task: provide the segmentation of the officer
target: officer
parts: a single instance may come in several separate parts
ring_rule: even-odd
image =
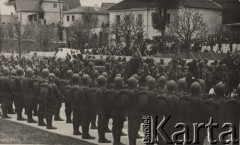
[[[45,126],[47,125],[44,121],[45,116],[46,118],[45,113],[46,109],[45,98],[47,96],[44,96],[48,93],[47,80],[47,79],[49,75],[49,70],[47,69],[43,69],[41,74],[40,83],[40,92],[38,98],[38,106],[39,104],[38,113],[38,125],[41,126]]]
[[[14,93],[12,90],[12,95],[9,99],[11,100],[9,100],[8,109],[8,114],[16,114],[14,111],[13,107],[13,103],[15,103],[14,98]],[[10,67],[10,72],[11,70],[10,75],[11,85],[13,81],[14,81],[17,74],[16,75],[16,70],[14,68]],[[13,86],[11,86],[12,88],[13,91]],[[17,105],[15,104],[14,104],[15,106]]]
[[[73,135],[82,135],[82,134],[79,130],[79,128],[81,124],[81,110],[82,104],[84,100],[81,99],[85,97],[85,96],[84,92],[82,88],[80,88],[79,84],[80,80],[80,76],[78,74],[74,74],[72,77],[72,86],[68,86],[71,88],[72,97],[71,104],[73,106],[71,106],[73,110]]]
[[[89,94],[88,93],[90,88],[89,87],[91,84],[91,79],[89,75],[85,74],[84,76],[83,74],[82,80],[82,84],[81,88],[84,90],[85,98],[85,102],[83,102],[81,110],[82,112],[81,111],[82,117],[82,134],[83,132],[82,138],[85,139],[95,139],[95,137],[91,136],[89,133],[89,127],[91,119],[92,113],[93,113],[92,110],[90,102]]]
[[[99,137],[98,142],[101,143],[110,143],[111,141],[107,139],[106,139],[105,135],[106,131],[106,128],[108,128],[108,112],[107,108],[104,104],[104,95],[107,88],[106,89],[106,85],[107,79],[102,75],[97,78],[97,84],[98,84],[96,89],[96,93],[98,100],[98,105],[95,107],[97,107],[98,121],[98,131]]]
[[[33,103],[34,99],[33,92],[33,79],[32,77],[34,73],[32,69],[31,68],[27,68],[26,71],[25,78],[24,76],[23,83],[23,91],[25,106],[26,111],[25,109],[25,111],[27,115],[27,122],[30,123],[36,123],[38,122],[34,120],[32,116],[34,114],[32,114],[34,107]]]
[[[22,121],[27,120],[22,117],[22,111],[24,107],[24,98],[23,93],[24,93],[22,89],[23,87],[23,86],[24,70],[22,68],[18,68],[17,71],[17,77],[15,77],[13,84],[14,97],[16,108],[17,116],[17,120]]]
[[[52,122],[53,116],[57,108],[58,103],[62,98],[61,99],[61,94],[56,85],[54,82],[55,82],[55,75],[52,73],[50,73],[48,77],[48,81],[47,84],[49,89],[48,90],[48,94],[50,95],[46,96],[45,100],[46,108],[46,115],[47,125],[47,129],[57,129],[56,127],[52,126]]]
[[[10,117],[9,117],[7,113],[7,109],[9,101],[10,96],[11,98],[12,93],[11,86],[11,82],[9,78],[9,76],[10,70],[6,67],[4,67],[2,71],[3,75],[3,76],[0,77],[0,86],[1,84],[0,89],[1,100],[2,106],[2,118],[9,119],[7,118],[12,118]]]
[[[137,106],[138,106],[138,95],[139,91],[137,87],[138,83],[138,80],[136,78],[132,77],[128,79],[129,93],[129,97],[128,95],[130,102],[129,100],[129,105],[127,109],[128,125],[128,129],[129,145],[136,145],[136,141],[138,134],[139,128],[140,130],[141,118],[141,114]]]

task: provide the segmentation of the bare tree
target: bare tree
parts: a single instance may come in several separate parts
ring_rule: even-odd
[[[35,39],[38,44],[39,45],[41,50],[46,51],[50,50],[48,49],[49,43],[50,45],[53,40],[54,36],[54,26],[52,25],[47,25],[39,23],[39,24],[36,25],[36,26],[33,25],[34,28],[35,26],[35,35]]]
[[[2,51],[2,44],[4,40],[5,36],[5,25],[1,23],[0,24],[0,54]]]
[[[71,26],[70,26],[68,30],[68,34],[70,41],[74,48],[81,49],[83,52],[83,50],[86,46],[86,45],[90,43],[91,39],[91,38],[93,34],[92,30],[96,27],[98,23],[98,19],[97,15],[89,13],[85,13],[84,15],[83,13],[82,19],[75,20]]]
[[[136,41],[139,37],[139,35],[143,35],[144,31],[144,26],[142,20],[139,19],[135,17],[136,16],[132,13],[127,14],[129,15],[124,15],[122,19],[118,20],[120,19],[116,17],[114,22],[111,23],[111,34],[115,36],[115,42],[118,42],[115,44],[119,44],[120,42],[120,40],[123,40],[125,43],[128,50]]]
[[[16,11],[16,0],[7,0],[4,4],[11,7],[12,5],[15,9]]]
[[[186,9],[180,9],[178,13],[175,13],[173,18],[171,20],[170,27],[170,31],[178,37],[181,41],[187,50],[189,52],[190,47],[192,40],[202,38],[200,37],[206,36],[208,29],[207,23],[204,21],[203,16],[198,10],[188,9],[184,8]],[[187,53],[188,55],[187,57],[189,57],[189,54],[190,53]]]

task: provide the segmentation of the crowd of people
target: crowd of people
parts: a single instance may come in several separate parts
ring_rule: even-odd
[[[112,142],[105,137],[105,133],[112,132],[114,145],[120,145],[123,126],[124,122],[128,120],[128,136],[130,145],[136,145],[136,140],[139,136],[138,133],[143,116],[172,116],[174,121],[169,124],[172,125],[177,121],[185,121],[192,124],[196,121],[204,121],[205,117],[214,117],[214,120],[221,122],[226,121],[239,122],[238,118],[239,114],[234,114],[239,106],[238,102],[240,93],[239,80],[240,82],[240,62],[230,54],[223,60],[220,61],[216,60],[210,64],[207,59],[200,60],[195,59],[188,63],[183,59],[175,57],[167,65],[162,58],[157,62],[150,58],[144,59],[137,53],[133,53],[132,58],[128,61],[124,58],[108,57],[104,60],[95,60],[91,57],[83,58],[81,55],[69,56],[65,59],[51,58],[42,58],[35,56],[31,58],[8,58],[1,56],[0,94],[1,98],[2,118],[10,118],[8,114],[14,113],[14,108],[17,115],[17,120],[32,123],[38,123],[39,126],[45,126],[49,129],[58,129],[53,124],[53,116],[55,121],[63,121],[59,114],[63,102],[65,105],[66,123],[73,123],[73,135],[82,135],[82,139],[92,139],[96,138],[89,134],[89,129],[98,129],[98,139],[99,143],[108,143]],[[162,145],[166,144],[159,136],[155,136],[158,140],[158,144]],[[108,126],[110,117],[113,121],[112,126],[112,131]],[[24,108],[27,119],[22,116]],[[98,61],[102,62],[103,66],[97,66]],[[33,119],[33,115],[38,116],[38,121]],[[174,132],[171,128],[166,132]],[[200,135],[206,136],[206,132]],[[226,105],[235,106],[230,107]]]

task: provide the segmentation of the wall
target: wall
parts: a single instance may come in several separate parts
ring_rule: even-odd
[[[80,13],[76,14],[64,14],[63,17],[63,26],[65,27],[69,27],[73,24],[72,17],[73,15],[75,18],[75,20],[79,20],[80,19],[81,21],[82,17],[82,14]],[[98,24],[96,28],[101,28],[101,25],[104,21],[104,23],[108,23],[109,21],[109,15],[98,15]],[[67,16],[69,16],[69,21],[67,21]]]
[[[30,15],[36,14],[36,12],[18,12],[16,14],[18,18],[18,21],[20,21],[21,17],[22,17],[22,24],[25,25],[29,23],[29,20],[28,17]],[[22,14],[21,13],[22,13]],[[22,16],[21,16],[22,15]]]
[[[61,15],[62,17],[63,9],[63,3],[61,2],[59,7],[59,4],[58,0],[47,0],[49,1],[45,1],[41,4],[43,5],[41,6],[44,12],[44,19],[46,19],[47,24],[52,24],[52,23],[56,24],[59,23],[60,19],[60,10],[59,8],[61,5],[61,13],[62,11]],[[54,3],[55,5],[57,7],[54,7]]]
[[[152,23],[152,13],[156,11],[156,9],[140,8],[142,9],[136,9],[126,10],[110,11],[110,16],[109,21],[110,19],[110,24],[115,20],[115,16],[117,15],[121,15],[119,16],[122,17],[128,13],[131,12],[135,14],[142,14],[143,16],[144,30],[148,38],[151,38],[158,35],[161,35],[160,32],[159,32],[153,28]],[[199,10],[203,15],[204,19],[208,24],[209,29],[210,27],[210,32],[209,30],[208,34],[215,34],[216,30],[220,30],[222,25],[222,15],[221,11],[210,10],[206,9],[201,9]],[[170,15],[170,19],[172,18],[174,14],[178,12],[178,10],[176,9],[172,9],[170,10],[169,11]]]

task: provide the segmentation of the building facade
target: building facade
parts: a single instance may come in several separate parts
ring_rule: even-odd
[[[105,8],[99,7],[81,6],[83,7],[77,7],[79,8],[72,9],[68,11],[64,11],[63,16],[63,26],[66,27],[70,27],[74,22],[74,21],[78,20],[82,21],[85,14],[88,15],[94,15],[92,16],[97,17],[97,21],[98,20],[95,27],[95,33],[99,34],[98,33],[102,28],[107,27],[108,27],[109,19],[109,13]]]
[[[62,0],[58,1],[60,0],[17,0],[16,3],[16,14],[18,18],[18,20],[22,22],[23,25],[25,25],[31,22],[42,20],[45,24],[58,24],[60,21],[62,17],[63,7],[63,2]]]
[[[142,18],[142,20],[144,27],[144,32],[147,36],[148,38],[152,38],[155,36],[162,35],[157,30],[153,28],[152,19],[152,15],[157,9],[158,4],[157,1],[135,1],[137,0],[127,1],[125,0],[113,6],[108,9],[110,14],[109,18],[111,26],[111,22],[115,21],[115,18],[118,17],[122,18],[125,15],[132,13],[138,18]],[[194,1],[190,0],[182,0],[182,2],[178,5],[168,9],[167,15],[170,22],[173,17],[177,12],[178,14],[181,9],[191,9],[199,11],[202,15],[209,28],[208,34],[215,34],[217,30],[220,30],[222,26],[222,15],[221,6],[209,0],[205,0],[201,1],[199,6],[199,2]]]

